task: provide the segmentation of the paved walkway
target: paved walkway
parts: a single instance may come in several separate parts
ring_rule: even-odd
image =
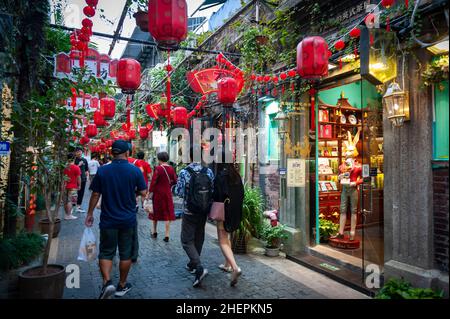
[[[207,224],[205,243],[202,255],[202,262],[209,272],[199,288],[192,288],[193,275],[187,272],[184,268],[188,260],[180,242],[181,219],[172,223],[170,243],[163,242],[161,235],[155,240],[150,237],[150,222],[142,210],[138,215],[140,251],[140,257],[138,263],[133,266],[129,275],[129,281],[134,287],[124,298],[192,299],[199,298],[221,299],[232,298],[240,299],[259,298],[289,298],[300,299],[323,298],[367,298],[366,296],[352,289],[342,285],[324,276],[283,258],[270,258],[258,254],[236,255],[237,261],[243,271],[237,286],[233,288],[229,286],[229,276],[216,267],[224,261],[218,245],[214,225]],[[77,262],[79,244],[84,228],[84,220],[85,214],[78,214],[79,219],[71,221],[62,221],[62,227],[52,259],[64,265],[77,264],[80,268],[80,288],[65,289],[64,298],[80,298],[95,299],[100,295],[101,278],[96,261],[90,262]],[[115,260],[112,278],[114,283],[118,283],[118,260]],[[98,230],[99,212],[95,211],[95,232],[98,239]],[[161,223],[158,227],[158,234],[163,235],[165,226]],[[82,207],[87,210],[87,204],[89,193],[88,190]]]

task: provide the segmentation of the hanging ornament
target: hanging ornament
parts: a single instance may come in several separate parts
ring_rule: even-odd
[[[86,16],[90,18],[96,15],[94,14],[96,13],[94,8],[90,6],[86,6],[85,8],[84,6],[83,12]]]
[[[304,79],[315,80],[327,75],[328,73],[328,45],[326,41],[321,37],[317,36],[307,37],[300,42],[297,47],[297,56],[296,60],[297,64],[297,71],[300,76]]]
[[[382,0],[381,3],[381,4],[384,8],[388,9],[393,5],[394,1],[395,0]],[[388,12],[386,19],[386,31],[390,32],[391,28],[390,27],[390,17]]]
[[[95,8],[98,4],[98,0],[86,0],[86,3],[87,5]]]
[[[334,44],[334,48],[338,51],[340,51],[344,49],[345,47],[345,42],[343,40],[339,40]],[[339,61],[339,68],[342,69],[342,59],[340,56]]]
[[[84,27],[91,28],[92,30],[93,24],[92,20],[88,19],[89,18],[84,18],[82,21],[83,28]]]
[[[296,70],[292,69],[294,70],[289,70],[288,72],[288,76],[292,78],[294,78],[297,74]]]
[[[313,88],[312,87],[309,91],[311,103],[311,107],[310,111],[311,115],[311,119],[310,130],[313,131],[315,130],[315,98],[316,90]]]
[[[370,29],[374,28],[375,24],[375,15],[373,13],[369,13],[365,18],[364,21],[366,25],[367,28]]]
[[[359,27],[356,27],[352,29],[349,34],[351,36],[349,37],[355,38],[359,38],[361,34],[361,29],[360,31]]]

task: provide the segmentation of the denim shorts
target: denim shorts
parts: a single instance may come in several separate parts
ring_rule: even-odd
[[[131,260],[133,253],[134,238],[135,228],[126,228],[124,229],[100,229],[100,237],[99,254],[98,258],[101,259],[111,260],[115,257],[117,248],[118,246],[120,260]]]

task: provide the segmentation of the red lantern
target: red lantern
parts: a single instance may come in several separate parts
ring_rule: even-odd
[[[257,75],[253,74],[251,76],[251,80],[254,81],[255,81],[257,77],[255,76]]]
[[[172,112],[173,124],[176,126],[183,126],[183,127],[187,126],[188,122],[188,113],[186,108],[184,107],[175,107],[173,111]]]
[[[90,138],[89,137],[85,135],[86,136],[84,136],[80,139],[80,143],[81,145],[85,145],[89,143],[90,142]]]
[[[382,0],[381,3],[382,6],[386,8],[390,8],[393,5],[394,1],[395,0]]]
[[[146,127],[144,126],[139,128],[139,135],[141,139],[147,139],[149,136],[149,129]]]
[[[304,38],[298,45],[297,48],[297,71],[299,75],[303,78],[308,79],[317,79],[328,74],[328,44],[322,37],[316,36]]]
[[[294,70],[289,70],[288,72],[288,76],[292,78],[296,76],[297,72]]]
[[[352,29],[349,34],[351,36],[349,37],[355,38],[359,38],[361,34],[361,30],[357,27],[356,27]]]
[[[287,79],[287,74],[283,72],[283,73],[280,74],[281,81],[282,79],[283,81]]]
[[[88,19],[89,18],[85,18],[82,20],[82,24],[84,28],[85,27],[92,29],[93,25],[93,24],[92,20]]]
[[[95,12],[96,13],[94,8],[90,6],[86,6],[85,8],[84,6],[83,12],[87,17],[91,17],[95,16]]]
[[[128,135],[129,139],[136,139],[136,131],[135,129],[131,129],[128,131]]]
[[[164,0],[149,0],[148,8],[149,20],[149,31],[157,43],[161,46],[169,48],[178,46],[177,45],[181,42],[186,39],[188,30],[187,25],[188,21],[187,12],[187,5],[185,0],[170,1]]]
[[[270,81],[271,79],[272,78],[268,75],[267,75],[265,76],[264,77],[264,82],[266,82],[266,83]]]
[[[86,0],[87,5],[88,5],[92,7],[96,7],[98,3],[98,0]]]
[[[272,79],[273,82],[276,83],[279,81],[278,76],[274,76]]]
[[[100,111],[95,111],[93,115],[94,122],[97,127],[103,127],[107,125],[107,123],[102,115]]]
[[[133,94],[139,87],[141,83],[141,66],[139,62],[133,59],[122,59],[118,61],[117,72],[117,82],[123,93],[128,94]]]
[[[238,94],[238,90],[237,83],[235,79],[230,77],[226,77],[221,79],[217,82],[218,86],[218,99],[222,104],[227,105],[232,105],[236,100]]]
[[[114,117],[116,104],[114,99],[107,97],[106,98],[102,98],[100,101],[100,107],[101,113],[105,120],[110,120]]]
[[[158,116],[158,114],[159,104],[147,104],[146,107],[146,111],[149,117],[156,119],[160,118]]]
[[[344,49],[345,47],[345,42],[343,40],[339,40],[334,44],[334,48],[338,51],[340,51]]]
[[[121,127],[123,131],[128,132],[129,129],[127,123],[123,123]]]
[[[86,136],[90,138],[95,137],[98,133],[97,129],[97,125],[95,124],[88,124],[88,126],[86,128]]]

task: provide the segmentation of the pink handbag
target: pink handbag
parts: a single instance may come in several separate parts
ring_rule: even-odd
[[[225,210],[224,203],[220,202],[213,202],[209,215],[209,218],[216,221],[224,221],[225,219]]]

